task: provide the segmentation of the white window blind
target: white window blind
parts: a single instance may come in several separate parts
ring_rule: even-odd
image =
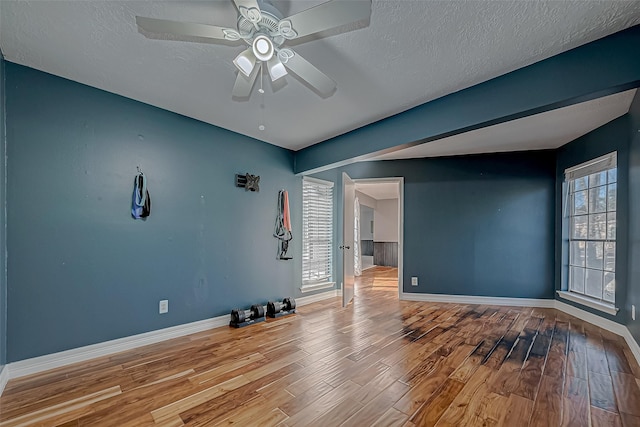
[[[613,152],[595,159],[565,170],[565,179],[567,182],[588,176],[589,175],[593,174],[617,167],[617,152]]]
[[[331,281],[332,271],[333,225],[333,183],[309,178],[303,178],[303,228],[302,279],[303,285],[327,282]]]

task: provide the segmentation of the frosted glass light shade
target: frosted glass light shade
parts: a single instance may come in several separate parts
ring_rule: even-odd
[[[256,62],[256,58],[251,49],[247,49],[239,54],[233,61],[234,64],[238,69],[241,72],[247,77],[249,77],[255,66]]]

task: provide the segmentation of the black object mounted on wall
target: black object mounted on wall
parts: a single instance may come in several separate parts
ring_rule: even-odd
[[[289,246],[289,242],[293,239],[292,233],[291,222],[289,210],[288,192],[284,189],[279,191],[278,198],[278,214],[276,218],[275,228],[273,236],[278,239],[278,254],[277,259],[282,260],[290,260],[293,258],[287,255]]]
[[[248,174],[250,173],[245,174],[236,174],[236,186],[240,188],[245,188],[245,191],[259,192],[259,186],[260,176]]]
[[[147,181],[146,177],[139,166],[137,166],[137,174],[134,180],[134,190],[132,200],[132,207],[131,214],[134,219],[141,219],[145,220],[150,215],[151,201],[147,186]]]

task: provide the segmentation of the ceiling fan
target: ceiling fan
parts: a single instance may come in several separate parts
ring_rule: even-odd
[[[218,40],[227,42],[242,41],[250,46],[232,61],[239,71],[232,93],[234,97],[244,98],[249,96],[254,83],[264,64],[273,82],[280,79],[291,71],[311,86],[323,97],[329,96],[336,88],[336,83],[330,78],[286,45],[287,41],[307,36],[369,18],[371,11],[371,0],[332,0],[287,17],[283,16],[268,0],[233,0],[238,12],[237,29],[206,24],[182,22],[136,16],[136,22],[143,35],[147,33],[192,37],[214,41]]]

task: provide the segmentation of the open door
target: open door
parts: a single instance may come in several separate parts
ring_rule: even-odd
[[[343,257],[343,307],[345,307],[352,301],[354,294],[354,255],[353,251],[354,245],[354,219],[355,187],[355,183],[344,171],[342,175],[343,187],[343,240],[341,248]]]

